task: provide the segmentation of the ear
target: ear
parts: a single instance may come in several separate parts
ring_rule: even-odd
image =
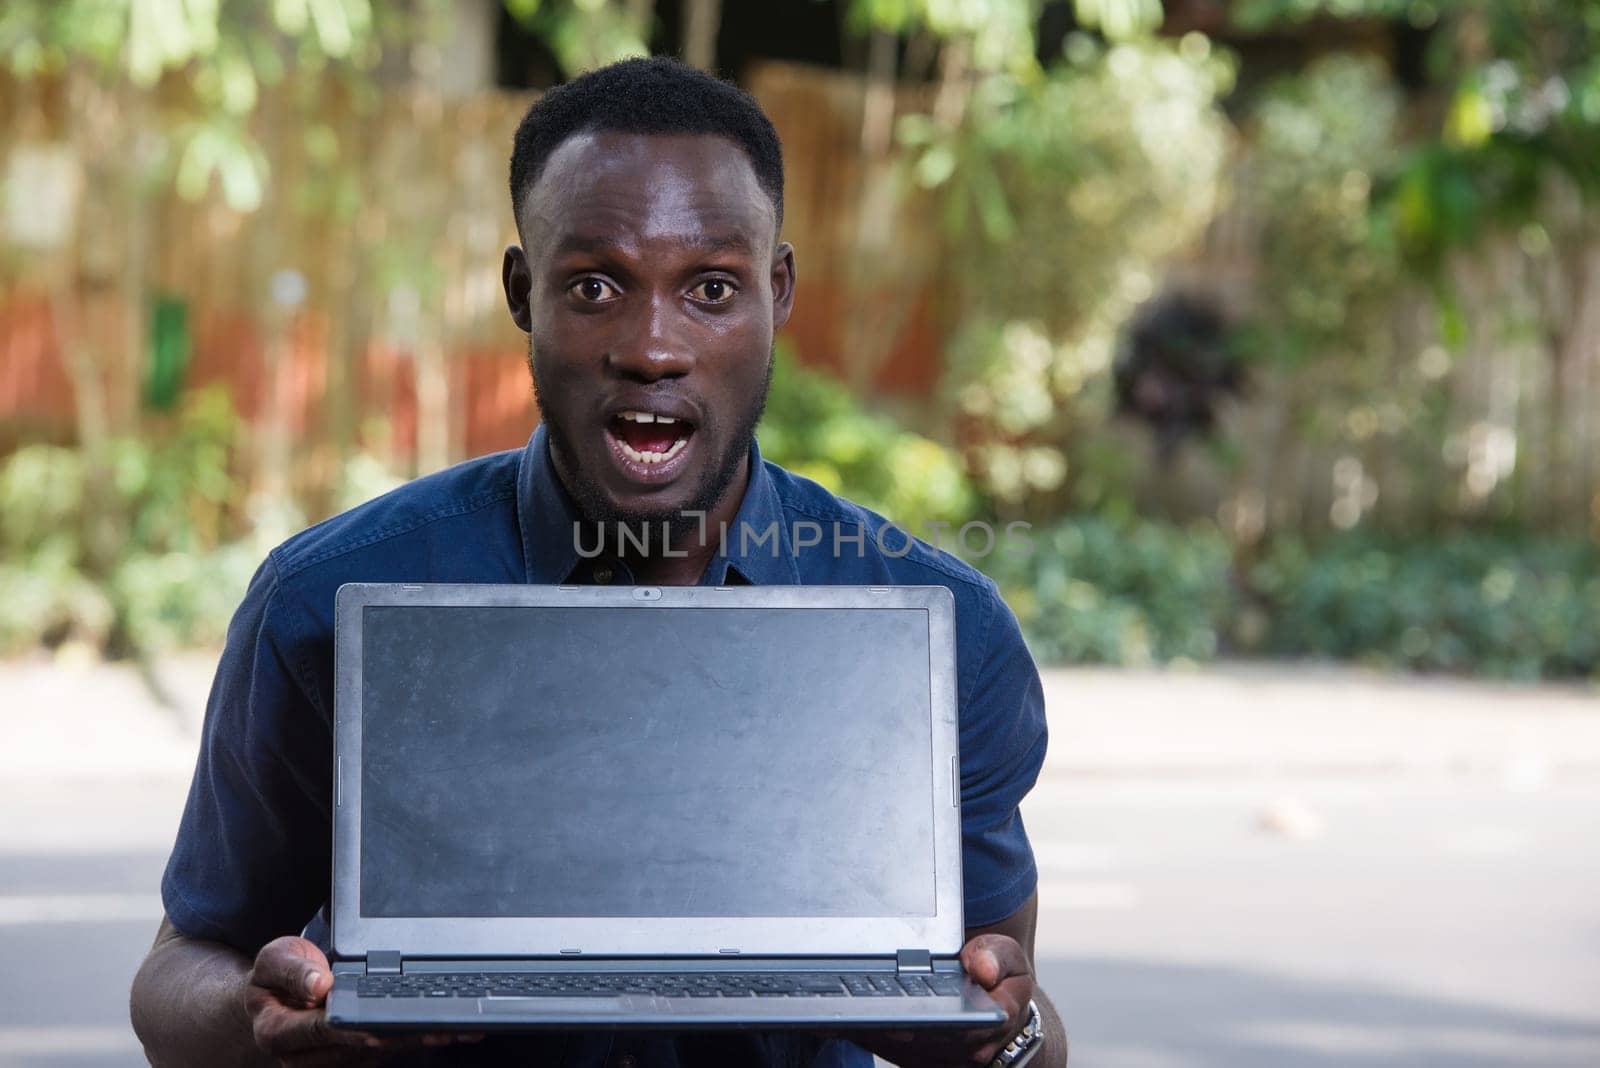
[[[783,241],[774,251],[771,278],[773,297],[773,328],[775,332],[785,325],[792,310],[796,277],[794,251],[791,244]]]
[[[531,319],[530,298],[532,282],[531,270],[525,252],[520,246],[513,244],[505,249],[502,268],[502,281],[508,308],[515,323],[525,333],[531,332]]]

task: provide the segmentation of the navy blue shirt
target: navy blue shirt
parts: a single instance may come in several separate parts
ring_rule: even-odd
[[[209,699],[195,776],[161,888],[166,914],[183,935],[226,943],[251,956],[274,937],[303,932],[324,944],[331,869],[334,592],[345,582],[529,583],[632,582],[621,561],[589,556],[574,535],[575,508],[554,473],[542,428],[523,449],[480,457],[416,481],[294,536],[267,555],[233,618]],[[1016,622],[991,581],[965,563],[891,527],[884,518],[762,459],[752,443],[750,480],[739,512],[702,580],[707,584],[944,585],[956,603],[965,922],[970,929],[1004,920],[1025,903],[1036,887],[1036,867],[1017,807],[1037,778],[1045,753],[1046,733],[1041,684]],[[851,1044],[796,1035],[744,1034],[685,1036],[596,1033],[523,1040],[504,1060],[598,1066],[627,1051],[640,1065],[671,1066],[703,1063],[871,1065],[871,1057]],[[492,1042],[449,1050],[448,1063],[495,1062]]]

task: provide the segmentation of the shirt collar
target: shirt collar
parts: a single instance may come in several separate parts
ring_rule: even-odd
[[[750,477],[736,518],[721,536],[721,550],[708,566],[701,582],[708,585],[749,584],[799,584],[798,568],[777,484],[761,458],[758,445],[752,439],[750,453]],[[553,468],[545,427],[536,428],[520,458],[518,476],[518,512],[526,579],[532,584],[557,584],[567,580],[582,561],[573,532],[580,514]]]

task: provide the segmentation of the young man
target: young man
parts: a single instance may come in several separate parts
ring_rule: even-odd
[[[1035,863],[1016,808],[1044,760],[1045,727],[1039,679],[1012,616],[989,581],[962,563],[887,527],[884,519],[761,460],[753,438],[769,385],[773,334],[790,316],[795,277],[793,248],[779,240],[783,183],[780,144],[768,120],[745,93],[667,59],[627,61],[586,75],[540,98],[518,128],[511,165],[511,196],[522,245],[506,249],[502,278],[512,318],[527,334],[542,423],[525,449],[480,458],[420,480],[294,537],[268,555],[232,623],[209,704],[195,780],[162,887],[166,918],[132,989],[133,1022],[152,1061],[163,1065],[428,1063],[619,1065],[870,1065],[864,1046],[901,1065],[990,1064],[1031,1022],[1044,1036],[1026,1048],[1035,1066],[1065,1063],[1065,1033],[1046,996],[1033,985],[1031,961],[1037,903]],[[327,959],[334,591],[347,581],[514,583],[711,583],[945,584],[955,594],[957,611],[967,968],[1009,1013],[1008,1023],[988,1033],[859,1035],[853,1041],[802,1034],[435,1036],[380,1040],[328,1028],[321,1007],[331,982]],[[619,521],[656,539],[645,544],[616,538]],[[617,656],[658,656],[672,645],[664,634],[661,650],[618,648]]]

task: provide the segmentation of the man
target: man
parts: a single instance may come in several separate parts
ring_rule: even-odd
[[[773,334],[789,316],[796,277],[792,247],[780,241],[783,163],[776,134],[753,100],[731,86],[669,60],[633,60],[591,73],[542,97],[517,130],[510,187],[522,246],[506,249],[502,276],[511,316],[527,334],[542,423],[525,449],[476,459],[414,483],[291,538],[264,561],[232,623],[207,712],[196,776],[162,888],[167,917],[132,989],[133,1022],[152,1061],[164,1065],[281,1062],[295,1065],[417,1062],[592,1065],[871,1064],[863,1046],[901,1064],[988,1064],[1038,1014],[1043,1034],[1031,1064],[1064,1064],[1065,1032],[1030,972],[1036,912],[1035,864],[1016,809],[1044,760],[1045,732],[1039,676],[994,585],[958,561],[885,528],[885,520],[759,459],[753,436],[769,386]],[[336,587],[347,581],[480,582],[945,584],[957,598],[967,968],[1009,1013],[1009,1022],[985,1034],[885,1033],[844,1038],[801,1034],[432,1036],[384,1040],[329,1029],[320,1008],[330,985],[325,907],[329,891],[333,604]],[[617,538],[617,523],[642,527],[649,543]],[[794,533],[805,524],[831,533],[820,540]],[[617,655],[659,656],[659,650],[619,649]]]

